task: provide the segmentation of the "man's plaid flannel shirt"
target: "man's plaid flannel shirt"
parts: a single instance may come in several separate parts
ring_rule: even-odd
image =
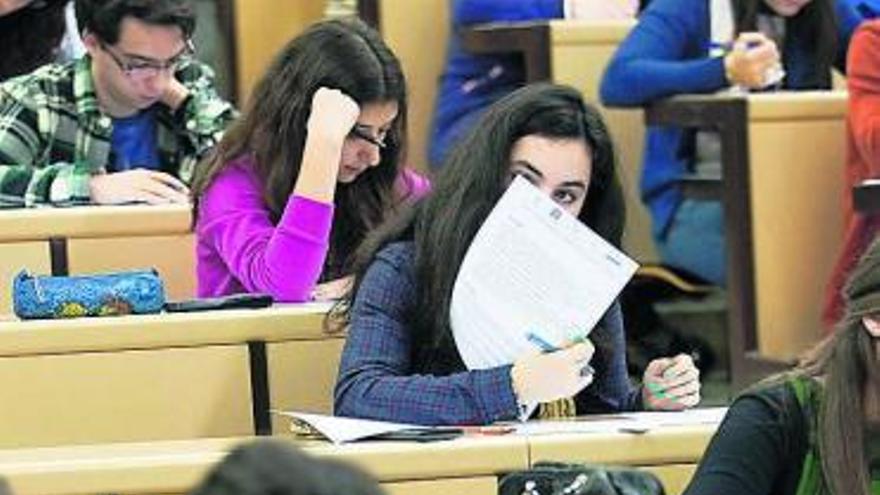
[[[92,78],[90,57],[85,57],[63,65],[50,64],[35,71],[0,84],[0,203],[34,206],[41,204],[77,204],[90,202],[89,176],[106,172],[108,164],[112,163],[111,150],[112,119],[100,111]],[[189,182],[198,161],[219,141],[226,126],[237,114],[232,105],[220,98],[215,89],[211,68],[194,61],[178,70],[175,77],[190,90],[190,94],[176,112],[161,104],[157,104],[157,140],[161,170]]]

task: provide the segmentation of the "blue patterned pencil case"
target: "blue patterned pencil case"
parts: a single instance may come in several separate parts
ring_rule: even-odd
[[[13,280],[13,303],[15,315],[23,319],[45,319],[156,313],[161,311],[165,302],[163,282],[155,270],[76,276],[34,276],[23,270]]]

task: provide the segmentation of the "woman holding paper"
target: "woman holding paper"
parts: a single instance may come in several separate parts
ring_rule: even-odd
[[[515,176],[522,176],[614,246],[620,243],[624,214],[621,192],[615,176],[613,145],[600,115],[571,88],[552,85],[533,85],[517,91],[493,105],[468,137],[454,151],[436,179],[434,193],[369,237],[358,254],[354,287],[335,314],[350,326],[335,390],[335,413],[339,415],[432,425],[453,424],[484,424],[521,417],[522,406],[540,403],[554,403],[541,409],[546,416],[647,409],[683,409],[699,402],[699,373],[688,355],[656,360],[647,367],[642,388],[631,388],[626,371],[623,327],[619,307],[615,303],[587,339],[558,350],[536,348],[511,364],[480,370],[466,370],[450,327],[450,302],[458,271],[477,231]]]
[[[812,350],[795,370],[770,378],[745,393],[734,402],[710,444],[685,495],[786,495],[817,494],[880,495],[880,237],[870,246],[857,264],[844,292],[846,310],[836,332]]]
[[[690,2],[678,0],[653,0],[640,17],[639,21],[620,46],[606,69],[601,85],[601,99],[606,106],[623,107],[644,106],[661,99],[688,93],[711,93],[732,88],[739,91],[796,90],[831,89],[831,68],[845,72],[846,53],[850,37],[861,19],[851,0],[701,0]],[[720,144],[717,134],[664,126],[654,126],[647,129],[641,183],[641,198],[651,212],[653,237],[661,259],[665,264],[686,270],[712,283],[723,286],[726,282],[725,246],[721,204],[717,201],[704,201],[682,197],[680,178],[689,173],[720,175]]]

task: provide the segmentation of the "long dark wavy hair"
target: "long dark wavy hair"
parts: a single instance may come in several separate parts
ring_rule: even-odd
[[[198,200],[219,173],[233,160],[245,154],[254,154],[257,173],[264,185],[263,197],[273,223],[278,222],[298,178],[306,139],[306,131],[313,95],[321,86],[341,90],[362,106],[373,103],[397,102],[398,116],[389,130],[379,165],[366,169],[353,183],[337,185],[334,216],[328,257],[322,280],[345,274],[349,258],[369,231],[380,223],[395,206],[393,187],[404,152],[407,107],[405,79],[398,60],[376,31],[357,19],[321,21],[292,40],[283,48],[255,88],[240,119],[231,125],[216,148],[197,169],[193,181],[194,213],[198,215]]]
[[[880,315],[880,271],[880,238],[876,238],[856,267],[845,291],[848,305],[847,311],[831,335],[806,354],[795,370],[771,377],[759,384],[755,388],[787,381],[795,377],[806,377],[822,383],[822,399],[817,422],[819,448],[821,455],[823,476],[829,492],[837,494],[871,495],[871,475],[865,453],[865,432],[869,419],[866,411],[869,405],[876,408],[880,403],[880,356],[877,351],[877,338],[870,335],[864,325],[862,318],[867,314]],[[874,284],[871,292],[859,294],[874,297],[878,304],[867,313],[864,308],[857,310],[853,308],[851,295],[855,286],[866,288]]]
[[[810,78],[802,83],[803,87],[791,89],[826,89],[831,87],[831,70],[838,57],[838,22],[833,0],[811,0],[794,16],[786,19],[786,45],[794,39],[806,44],[802,48],[811,55],[813,65]],[[763,0],[733,0],[734,16],[737,32],[755,31],[757,27],[757,18],[758,14],[769,9]],[[790,50],[789,46],[779,46],[780,53],[784,54]]]
[[[553,139],[583,139],[592,153],[592,171],[585,204],[577,218],[615,245],[620,246],[625,215],[622,192],[615,173],[616,159],[610,135],[598,111],[583,101],[579,92],[570,87],[550,84],[538,84],[521,88],[492,105],[471,132],[450,154],[435,180],[432,193],[413,208],[403,212],[368,238],[358,253],[355,265],[355,282],[349,296],[338,304],[333,314],[348,323],[353,302],[366,271],[378,251],[395,240],[413,239],[415,246],[415,275],[418,282],[416,312],[409,317],[413,324],[413,361],[426,368],[447,366],[450,360],[458,359],[449,323],[449,306],[454,282],[463,259],[476,233],[505,190],[510,180],[510,158],[513,145],[523,136],[536,135]]]
[[[0,81],[30,72],[42,65],[52,62],[57,56],[59,46],[65,34],[65,10],[68,0],[47,0],[37,2],[0,18],[0,47],[3,47],[0,59]]]

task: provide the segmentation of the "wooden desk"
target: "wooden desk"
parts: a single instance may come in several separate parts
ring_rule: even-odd
[[[867,181],[853,188],[853,202],[856,210],[862,213],[873,214],[880,213],[880,183],[872,181]]]
[[[195,292],[195,266],[194,237],[190,230],[190,207],[181,205],[168,206],[100,206],[6,210],[0,212],[0,313],[11,313],[10,289],[12,277],[23,268],[39,274],[65,275],[124,270],[156,268],[162,276],[169,299],[191,298]]]
[[[13,447],[229,436],[271,432],[269,408],[329,412],[343,335],[327,336],[322,327],[327,304],[277,306],[267,309],[0,323],[0,379],[5,385],[0,393],[0,447]]]
[[[0,474],[7,479],[16,495],[73,495],[107,493],[123,495],[138,495],[150,493],[175,494],[186,493],[236,444],[246,438],[228,438],[177,442],[164,442],[0,451]],[[495,438],[464,439],[429,444],[386,442],[356,444],[339,447],[317,443],[298,443],[314,455],[339,459],[359,465],[375,476],[393,495],[446,495],[452,493],[466,493],[470,495],[496,495],[496,474],[528,468],[528,447],[525,439],[517,437]]]
[[[546,21],[511,23],[495,23],[476,26],[461,33],[462,40],[467,50],[480,54],[518,54],[523,57],[527,83],[547,81],[570,85],[581,90],[586,100],[599,106],[613,137],[618,155],[618,170],[627,204],[626,229],[624,235],[624,248],[643,263],[658,260],[651,235],[650,215],[640,200],[639,185],[644,144],[644,128],[641,109],[610,109],[599,105],[599,87],[605,68],[619,45],[635,24],[633,20],[619,21],[595,21],[553,20]]]
[[[656,103],[645,111],[646,124],[669,125],[718,131],[721,139],[722,175],[720,190],[724,209],[727,252],[728,325],[732,375],[735,387],[739,388],[766,374],[781,369],[819,338],[821,326],[822,289],[831,271],[841,240],[826,233],[842,231],[842,216],[840,210],[845,143],[846,92],[835,91],[762,94],[744,96],[726,95],[683,96]]]
[[[680,493],[715,430],[714,426],[669,428],[638,435],[622,433],[601,435],[580,434],[521,437],[514,436],[465,438],[437,443],[370,442],[337,446],[317,442],[297,443],[313,454],[350,461],[372,473],[394,494],[424,495],[457,493],[495,495],[496,475],[526,468],[539,461],[594,462],[641,467],[659,473],[671,495]],[[73,495],[103,493],[130,495],[151,493],[180,494],[189,489],[236,444],[248,438],[227,438],[187,441],[81,446],[0,451],[0,474],[8,479],[16,495]]]

